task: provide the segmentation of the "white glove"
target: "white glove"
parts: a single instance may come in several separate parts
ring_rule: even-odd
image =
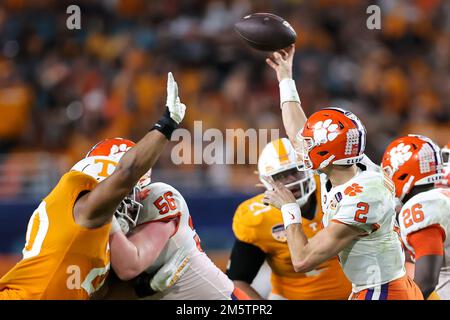
[[[178,280],[184,273],[187,269],[190,264],[190,258],[185,249],[183,248],[176,252],[166,264],[160,268],[150,281],[150,287],[155,291],[163,291],[175,284]]]
[[[112,221],[110,232],[109,234],[111,235],[117,232],[122,231],[121,228],[121,227],[118,221],[117,220],[117,219],[113,214]]]
[[[167,90],[167,96],[166,105],[168,108],[170,113],[170,117],[178,124],[182,121],[185,115],[186,106],[180,102],[180,98],[178,96],[178,86],[174,79],[174,78],[171,72],[168,73]]]
[[[128,223],[125,219],[121,218],[116,218],[116,216],[114,214],[112,220],[112,225],[110,231],[110,235],[120,231],[121,232],[126,235],[130,230],[129,224]]]

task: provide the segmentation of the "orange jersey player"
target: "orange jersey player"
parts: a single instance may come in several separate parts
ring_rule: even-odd
[[[272,290],[268,299],[311,300],[321,299],[326,300],[347,299],[351,292],[351,284],[345,276],[338,261],[337,256],[326,261],[313,270],[305,273],[296,273],[292,265],[281,213],[279,209],[263,204],[263,193],[254,197],[243,202],[236,211],[233,221],[233,230],[237,239],[234,245],[228,269],[228,275],[239,288],[255,299],[261,298],[254,288],[250,286],[262,264],[266,259],[272,271],[271,278]],[[302,216],[305,233],[308,237],[314,236],[322,227],[322,211],[320,201],[320,194],[316,187],[316,183],[311,172],[298,171],[297,167],[303,165],[297,158],[294,149],[288,139],[284,138],[269,143],[263,150],[258,162],[258,169],[260,176],[271,176],[274,180],[283,182],[295,195],[298,203],[302,208]]]
[[[171,135],[185,115],[185,106],[179,101],[177,84],[169,72],[167,91],[166,112],[149,133],[135,145],[131,141],[120,139],[109,139],[99,144],[82,160],[73,167],[71,171],[65,174],[50,194],[42,201],[29,220],[22,260],[0,279],[0,299],[88,299],[101,287],[110,267],[109,236],[113,214],[118,210],[133,211],[137,217],[140,206],[130,194],[138,181],[154,164]],[[110,151],[109,156],[99,156],[94,153],[98,149],[107,147]]]

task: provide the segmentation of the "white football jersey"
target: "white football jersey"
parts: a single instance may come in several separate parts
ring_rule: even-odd
[[[181,248],[185,249],[192,255],[200,254],[199,245],[200,240],[193,226],[188,207],[184,198],[174,187],[164,183],[159,182],[153,183],[141,188],[140,201],[143,206],[138,219],[137,225],[152,221],[164,221],[172,218],[176,216],[180,216],[180,220],[178,228],[175,234],[170,239],[158,258],[152,266],[147,269],[147,272],[151,273],[157,270],[172,257],[175,252]]]
[[[444,262],[442,267],[438,284],[436,290],[439,296],[443,299],[450,299],[450,189],[442,188],[437,188],[416,195],[407,201],[402,208],[398,218],[403,242],[408,250],[415,254],[414,250],[408,242],[408,235],[419,230],[423,229],[432,225],[440,225],[446,235],[444,246]]]
[[[344,184],[332,187],[324,174],[321,175],[322,203],[324,212],[323,223],[326,228],[332,221],[357,227],[365,233],[357,238],[339,253],[339,257],[344,272],[352,284],[355,293],[368,288],[375,287],[402,277],[406,274],[404,263],[404,255],[399,237],[395,230],[395,205],[392,181],[386,179],[380,167],[376,165],[365,156],[359,166],[360,166],[358,173],[350,180]]]
[[[186,271],[175,284],[166,290],[145,299],[151,300],[155,299],[162,300],[223,300],[230,299],[234,288],[232,281],[214,264],[200,248],[200,240],[194,229],[188,207],[186,201],[176,189],[166,183],[156,182],[141,188],[141,202],[143,205],[137,225],[153,221],[162,221],[170,219],[176,216],[180,216],[180,220],[178,228],[175,234],[171,237],[154,264],[146,270],[149,274],[153,273],[165,264],[177,251],[183,248],[188,252],[190,259],[190,263]]]

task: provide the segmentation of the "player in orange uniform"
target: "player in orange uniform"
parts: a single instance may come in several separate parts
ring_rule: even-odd
[[[149,133],[132,148],[127,151],[130,145],[124,142],[111,149],[110,156],[89,155],[74,166],[71,171],[65,174],[53,190],[41,203],[30,218],[22,260],[0,279],[0,299],[88,299],[101,287],[110,267],[109,238],[112,217],[115,211],[120,209],[135,211],[138,215],[139,205],[129,194],[140,178],[153,166],[171,135],[185,115],[185,106],[179,101],[177,84],[169,72],[167,94],[166,112]]]
[[[271,278],[272,290],[269,299],[311,300],[320,299],[326,300],[337,299],[347,299],[351,292],[351,285],[345,276],[339,264],[337,257],[332,258],[308,273],[296,273],[292,265],[281,211],[273,207],[264,205],[263,200],[264,194],[260,194],[243,202],[236,211],[233,221],[233,230],[237,239],[234,245],[227,274],[234,281],[235,285],[255,299],[262,298],[250,284],[266,259],[272,271]],[[297,159],[294,149],[288,139],[284,138],[270,142],[262,152],[258,162],[258,169],[262,183],[266,184],[264,177],[272,176],[275,181],[280,181],[288,187],[295,195],[298,203],[302,208],[303,227],[307,236],[312,238],[322,227],[322,211],[320,203],[320,194],[316,189],[316,183],[312,173],[298,171],[297,166],[303,165]]]

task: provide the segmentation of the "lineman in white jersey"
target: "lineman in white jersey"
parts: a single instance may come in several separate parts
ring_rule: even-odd
[[[443,176],[440,151],[438,146],[427,137],[415,135],[408,135],[394,140],[387,148],[382,161],[382,166],[395,183],[396,197],[404,203],[398,217],[402,239],[404,244],[415,261],[414,280],[420,288],[425,298],[434,299],[450,299],[450,189],[435,187],[435,183],[440,181]]]
[[[292,79],[292,63],[294,52],[294,45],[286,51],[282,50],[274,53],[267,63],[276,71],[280,86],[281,106],[285,128],[290,139],[296,147],[307,168],[327,176],[322,178],[322,186],[324,217],[324,229],[308,240],[304,233],[301,224],[301,212],[291,192],[281,184],[269,180],[274,190],[266,192],[265,202],[281,209],[294,268],[298,272],[306,272],[314,268],[325,260],[339,254],[344,272],[354,285],[351,299],[423,299],[421,292],[411,279],[406,276],[403,254],[399,238],[394,229],[395,217],[393,188],[391,180],[387,179],[379,167],[372,163],[364,154],[366,131],[360,120],[353,113],[337,108],[325,108],[315,113],[307,119],[301,107],[299,97]]]
[[[233,282],[210,260],[200,247],[200,240],[194,228],[187,204],[182,195],[173,187],[165,183],[157,182],[141,188],[141,202],[143,207],[137,223],[138,226],[143,224],[171,220],[178,217],[179,223],[175,232],[167,242],[155,262],[145,270],[147,274],[153,274],[170,260],[176,254],[181,251],[186,252],[189,257],[189,264],[174,284],[165,290],[147,298],[148,299],[179,300],[216,300],[247,299],[241,290],[235,290]]]

